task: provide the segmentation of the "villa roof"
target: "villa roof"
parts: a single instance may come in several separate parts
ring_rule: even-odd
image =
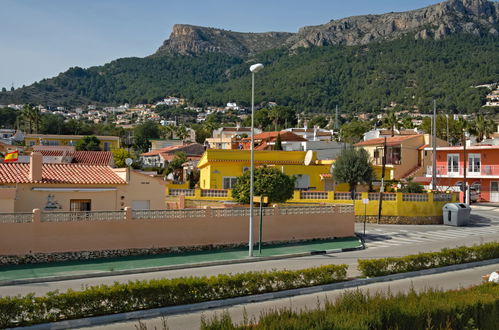
[[[159,149],[150,151],[146,153],[141,154],[141,156],[156,156],[162,154],[173,154],[177,152],[182,151],[189,155],[195,156],[196,155],[202,155],[204,151],[204,146],[198,143],[192,143],[190,144],[173,146],[169,146],[164,148]]]
[[[420,136],[418,135],[408,135],[406,136],[401,136],[387,137],[386,140],[387,145],[394,145],[399,144],[404,141]],[[365,141],[361,141],[353,146],[366,146],[379,145],[383,145],[385,140],[385,138],[373,138],[375,139],[370,139]]]
[[[274,141],[276,140],[278,135],[280,135],[281,140],[284,141],[307,141],[306,139],[294,133],[287,131],[273,131],[271,132],[265,132],[258,134],[257,133],[254,137],[255,140],[259,140]]]
[[[0,165],[0,184],[22,184],[31,183],[54,184],[81,184],[85,185],[96,184],[108,184],[112,185],[121,184],[126,184],[126,181],[116,174],[111,167],[107,166],[91,165],[69,164],[42,164],[42,180],[38,181],[31,181],[29,178],[30,164],[22,163],[5,163]]]
[[[108,151],[78,151],[68,152],[61,150],[45,150],[37,150],[44,156],[67,156],[72,157],[72,163],[94,165],[101,165],[105,166],[113,164],[113,157],[112,152]]]

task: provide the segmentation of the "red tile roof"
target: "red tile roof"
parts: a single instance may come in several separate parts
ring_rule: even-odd
[[[0,164],[0,184],[27,183],[63,184],[108,184],[113,185],[127,183],[108,166],[69,164],[42,164],[42,180],[37,182],[32,182],[29,178],[29,170],[30,164],[16,163],[10,163],[8,164]]]
[[[108,151],[76,151],[73,155],[73,163],[83,164],[106,165],[112,165],[114,160],[112,152]]]
[[[407,136],[401,136],[387,137],[386,140],[387,144],[398,144],[403,141],[417,137],[419,135],[409,135]],[[384,144],[385,138],[374,138],[376,139],[371,139],[364,141],[358,143],[354,145],[356,146],[379,145],[380,145]]]
[[[62,150],[45,150],[37,150],[44,156],[67,156],[72,157],[72,163],[94,165],[100,165],[107,166],[113,164],[113,157],[112,152],[108,151],[79,151],[69,152]]]
[[[155,150],[145,153],[141,154],[141,156],[154,156],[159,155],[164,153],[169,154],[173,154],[176,152],[183,151],[188,155],[201,155],[204,151],[204,146],[200,144],[196,143],[190,143],[192,144],[183,145],[171,146]]]
[[[282,141],[307,141],[306,139],[294,133],[287,131],[273,131],[271,132],[265,132],[255,135],[254,138],[256,140],[260,140],[273,141],[278,137],[276,136],[280,135]]]

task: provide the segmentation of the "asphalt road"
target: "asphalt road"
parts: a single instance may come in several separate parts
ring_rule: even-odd
[[[472,224],[468,227],[452,227],[440,225],[382,225],[370,224],[366,225],[367,237],[367,250],[347,252],[336,254],[311,256],[288,259],[207,267],[175,270],[137,274],[72,280],[7,286],[0,287],[0,296],[11,296],[30,293],[41,295],[54,290],[64,291],[68,289],[79,290],[87,286],[93,286],[103,284],[160,278],[170,278],[196,276],[210,276],[225,273],[235,273],[253,271],[279,269],[300,269],[328,264],[346,264],[350,265],[348,275],[352,277],[360,275],[355,266],[358,259],[400,256],[430,251],[437,251],[443,248],[479,244],[486,242],[499,241],[499,205],[474,207],[472,214]],[[364,224],[356,224],[357,233],[362,233]]]
[[[257,320],[261,313],[272,310],[286,308],[296,311],[315,309],[323,305],[327,301],[333,301],[347,290],[342,289],[314,294],[309,294],[274,300],[234,306],[223,309],[215,309],[204,311],[170,316],[165,319],[169,330],[183,329],[199,329],[202,317],[209,319],[226,311],[231,315],[233,321],[239,323],[243,321],[243,315],[246,314],[248,319]],[[359,290],[373,294],[377,292],[385,292],[389,290],[393,293],[406,292],[412,288],[419,292],[430,288],[442,290],[449,290],[472,286],[482,282],[481,276],[490,272],[499,270],[499,264],[457,271],[380,283],[358,287]],[[108,330],[129,329],[139,329],[139,320],[116,323],[101,326],[89,327],[80,329],[104,329]],[[147,329],[163,329],[163,318],[158,318],[146,320],[140,320]]]

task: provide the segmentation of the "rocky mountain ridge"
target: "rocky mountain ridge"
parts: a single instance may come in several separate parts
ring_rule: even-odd
[[[259,33],[243,33],[190,25],[175,25],[169,39],[159,48],[156,54],[170,54],[191,55],[209,52],[218,52],[240,57],[250,56],[263,51],[279,47],[287,47],[292,50],[302,47],[337,45],[361,45],[376,41],[396,39],[408,34],[413,34],[416,39],[425,39],[432,38],[438,40],[455,33],[469,33],[475,35],[499,35],[499,3],[485,0],[450,0],[420,9],[404,12],[357,16],[334,20],[322,25],[301,27],[298,33],[277,32]]]

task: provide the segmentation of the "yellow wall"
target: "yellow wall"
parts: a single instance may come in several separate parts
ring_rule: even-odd
[[[223,189],[223,177],[240,177],[243,173],[243,169],[250,166],[250,152],[247,150],[220,150],[208,149],[202,157],[198,165],[200,169],[200,185],[201,189]],[[329,173],[330,164],[322,162],[315,162],[315,152],[313,164],[307,166],[303,164],[306,152],[302,151],[255,151],[255,167],[265,165],[270,166],[274,166],[288,175],[309,175],[310,179],[310,187],[315,187],[315,190],[325,190],[324,180],[323,182],[319,175]]]
[[[70,145],[71,141],[74,145],[85,136],[69,136],[59,135],[61,136],[53,135],[39,135],[37,136],[30,136],[25,137],[25,145],[29,146],[33,144],[38,146],[40,143],[40,139],[43,141],[56,141],[57,145],[61,145],[62,146],[66,145]],[[119,138],[111,136],[110,137],[102,136],[97,136],[101,143],[100,144],[101,149],[104,150],[104,143],[109,143],[111,149],[119,149]]]

